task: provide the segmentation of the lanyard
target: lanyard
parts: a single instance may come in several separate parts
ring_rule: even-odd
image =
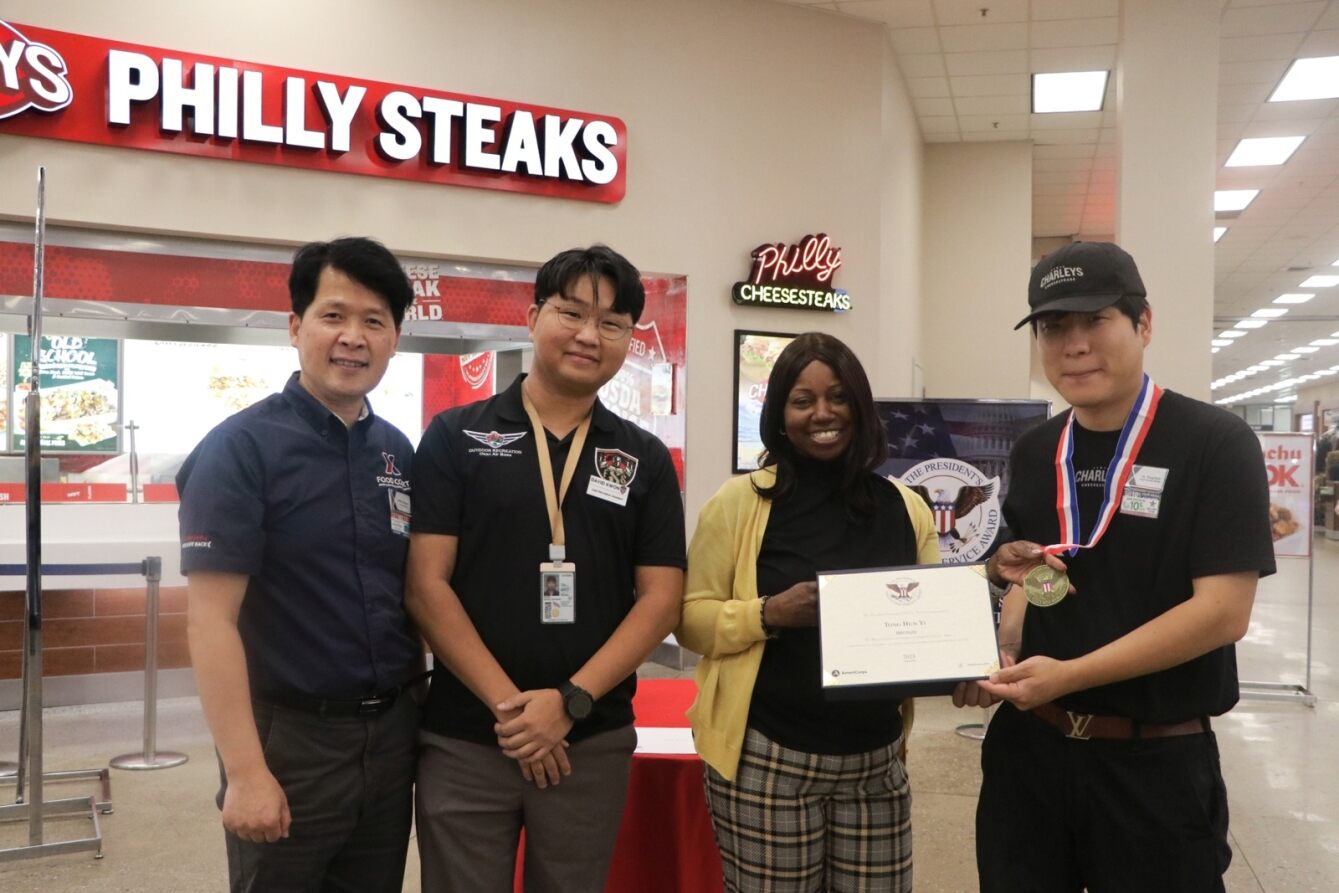
[[[542,481],[551,528],[550,558],[554,561],[565,561],[565,531],[561,507],[579,461],[593,413],[586,416],[577,428],[564,465],[560,487],[555,488],[552,464],[547,442],[547,435],[533,403],[522,388],[522,401],[534,431]]]
[[[1058,441],[1055,461],[1057,488],[1057,511],[1061,543],[1043,548],[1049,555],[1064,552],[1072,556],[1079,550],[1096,546],[1106,532],[1114,516],[1125,485],[1132,471],[1135,459],[1153,422],[1163,390],[1145,374],[1138,396],[1123,426],[1104,484],[1104,496],[1089,543],[1079,543],[1082,533],[1073,460],[1073,434],[1074,414],[1072,410]]]

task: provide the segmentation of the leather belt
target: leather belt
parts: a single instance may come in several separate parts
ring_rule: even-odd
[[[320,699],[292,693],[265,693],[258,696],[258,700],[324,718],[373,718],[384,714],[392,708],[402,690],[398,687],[387,692],[358,699]]]
[[[1030,712],[1036,717],[1061,732],[1065,737],[1078,740],[1099,739],[1115,739],[1164,738],[1206,733],[1212,730],[1208,717],[1201,717],[1177,723],[1165,724],[1155,724],[1141,723],[1125,717],[1078,713],[1049,702],[1033,708]]]

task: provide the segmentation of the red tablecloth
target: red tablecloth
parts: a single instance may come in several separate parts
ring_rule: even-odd
[[[658,754],[638,753],[633,756],[627,802],[605,893],[716,893],[723,890],[721,863],[706,807],[703,789],[703,765],[695,754]],[[692,680],[640,680],[634,702],[637,727],[688,727],[684,714],[696,694]],[[518,860],[515,890],[521,891],[523,855]]]

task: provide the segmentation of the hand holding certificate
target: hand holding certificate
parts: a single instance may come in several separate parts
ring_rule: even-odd
[[[976,565],[955,564],[822,573],[818,575],[822,684],[828,698],[907,696],[950,693],[958,682],[987,678],[1000,664],[988,586]]]

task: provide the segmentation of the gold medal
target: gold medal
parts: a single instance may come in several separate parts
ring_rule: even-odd
[[[1039,607],[1048,607],[1059,603],[1067,594],[1070,588],[1069,580],[1065,574],[1043,563],[1029,571],[1025,578],[1023,587],[1025,596],[1030,603]]]

